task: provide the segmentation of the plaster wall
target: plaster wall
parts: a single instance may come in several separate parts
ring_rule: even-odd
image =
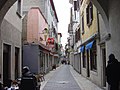
[[[10,8],[17,0],[0,0],[1,4],[0,2],[0,27],[1,25],[1,24],[5,15]]]
[[[83,42],[84,42],[90,37],[95,34],[96,34],[98,29],[96,28],[98,28],[97,25],[97,10],[93,4],[93,18],[92,22],[90,26],[88,26],[86,20],[87,22],[86,18],[87,20],[86,15],[86,11],[87,5],[84,9],[84,34],[81,35],[82,41]]]
[[[113,1],[115,0],[109,0],[109,31],[111,34],[111,38],[107,43],[107,58],[111,52],[112,53],[115,54],[116,58],[120,61],[120,47],[119,49],[120,43],[120,11],[119,13],[120,5],[120,1],[119,0]],[[108,58],[107,59],[108,61]]]
[[[99,22],[99,32],[100,38],[100,42],[105,42],[105,37],[108,33],[106,29],[106,27],[103,19],[100,13],[98,13],[98,18],[99,16],[98,20],[99,18],[98,22],[99,20],[98,24]]]
[[[33,7],[39,7],[40,9],[40,3],[42,3],[41,0],[23,0],[23,13],[24,11],[28,11]]]
[[[30,42],[40,42],[44,44],[46,44],[44,37],[44,36],[43,32],[44,28],[48,28],[47,23],[40,12],[39,9],[35,8],[34,8],[30,10],[28,14],[27,29],[27,41]],[[40,36],[41,38],[44,40],[40,40]]]
[[[22,26],[22,22],[21,17],[20,19],[16,13],[17,7],[17,3],[15,3],[9,10],[6,14],[2,22],[0,30],[1,37],[0,38],[0,71],[3,79],[3,44],[7,44],[10,45],[11,49],[11,79],[13,79],[14,81],[15,77],[15,47],[19,48],[20,52],[18,53],[20,53],[19,58],[19,70],[18,68],[19,72],[19,77],[21,74],[21,38]]]
[[[21,24],[22,19],[16,14],[17,10],[17,1],[14,5],[13,3],[13,6],[9,9],[4,18],[5,19],[9,22],[16,28],[21,32],[22,32],[22,22]]]

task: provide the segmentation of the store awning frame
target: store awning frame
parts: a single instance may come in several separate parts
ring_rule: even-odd
[[[80,52],[84,52],[84,47],[86,46],[81,46],[80,48]]]
[[[94,40],[90,42],[86,45],[85,49],[88,50],[92,48],[94,41]]]

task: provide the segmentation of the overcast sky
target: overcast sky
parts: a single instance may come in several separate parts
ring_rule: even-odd
[[[58,32],[63,34],[62,35],[61,41],[63,46],[65,46],[66,42],[67,44],[68,30],[68,25],[70,21],[70,6],[72,5],[69,4],[69,0],[53,0],[54,2],[55,7],[59,22],[58,25]]]

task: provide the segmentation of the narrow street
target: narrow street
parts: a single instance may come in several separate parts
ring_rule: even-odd
[[[73,69],[72,66],[68,65],[61,65],[61,66],[57,68],[58,69],[52,71],[49,73],[45,75],[45,81],[42,83],[41,88],[40,90],[104,90],[102,89],[93,83],[82,76]]]
[[[63,65],[60,69],[59,67],[59,71],[58,69],[57,71],[47,83],[44,88],[43,90],[81,90],[77,83],[73,77],[71,73],[68,65]]]
[[[0,7],[0,90],[37,90],[98,90],[120,90],[120,11],[120,0],[1,0]]]

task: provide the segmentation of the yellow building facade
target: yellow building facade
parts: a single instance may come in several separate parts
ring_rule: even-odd
[[[90,38],[91,36],[95,35],[98,31],[97,18],[97,11],[96,7],[92,4],[92,7],[93,11],[92,9],[93,13],[93,18],[90,23],[90,24],[91,25],[87,24],[87,16],[86,9],[90,3],[90,1],[88,0],[83,0],[83,3],[82,1],[80,9],[81,15],[81,17],[85,17],[83,18],[84,20],[84,31],[83,31],[81,36],[82,40],[82,42],[84,42]],[[80,19],[82,20],[82,18]],[[81,22],[82,25],[82,21]]]
[[[81,20],[80,18],[81,24],[81,43],[80,47],[81,57],[81,73],[82,75],[98,85],[101,86],[102,81],[101,76],[102,76],[101,71],[100,56],[99,58],[100,52],[100,48],[98,44],[99,42],[99,31],[98,26],[99,28],[98,17],[98,12],[96,8],[90,0],[81,0],[80,5],[80,14]]]

